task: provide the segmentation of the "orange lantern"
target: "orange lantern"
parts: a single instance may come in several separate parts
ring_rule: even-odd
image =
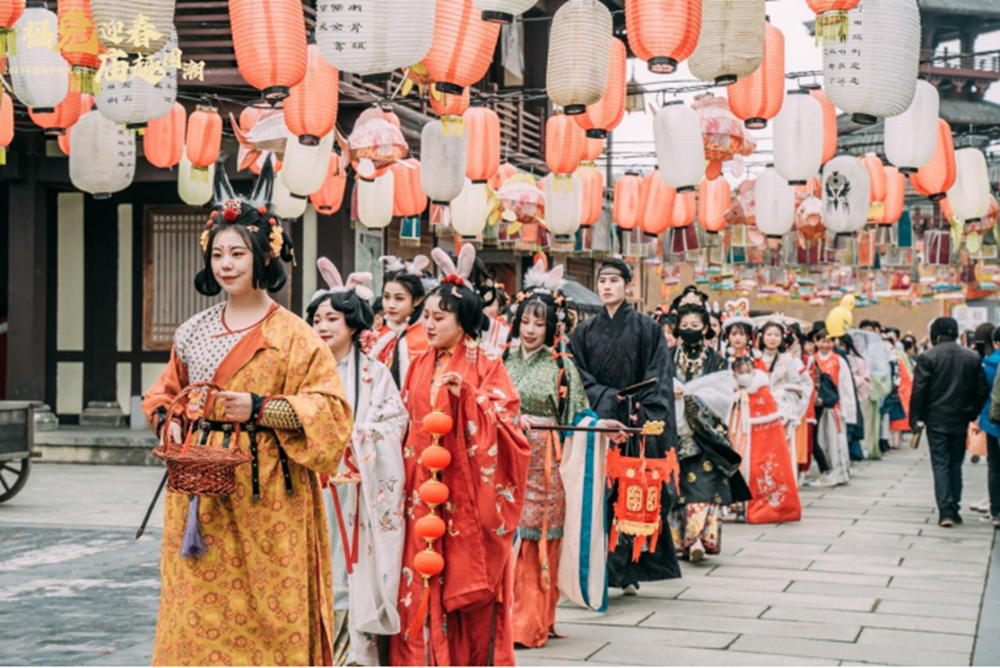
[[[670,228],[677,194],[676,190],[666,184],[660,176],[659,170],[654,169],[644,177],[640,186],[639,205],[639,226],[645,234],[652,236],[658,236]]]
[[[29,109],[29,115],[33,122],[44,130],[45,134],[51,136],[64,136],[67,130],[79,120],[81,113],[81,94],[70,90],[62,102],[58,104],[51,113],[37,113]]]
[[[475,183],[485,183],[498,171],[500,163],[500,120],[495,111],[484,106],[472,106],[462,116],[467,139],[467,153],[466,176]]]
[[[560,113],[555,113],[546,121],[545,136],[545,161],[550,170],[555,174],[572,174],[579,166],[584,150],[585,134],[583,130],[570,116]]]
[[[166,116],[149,121],[143,139],[143,146],[146,159],[154,166],[161,169],[171,168],[179,163],[184,152],[187,115],[184,106],[176,101],[171,110]]]
[[[5,165],[7,149],[12,141],[14,134],[14,114],[13,101],[9,95],[0,87],[0,165]]]
[[[430,103],[432,108],[439,117],[450,116],[463,116],[470,105],[470,93],[467,87],[461,94],[443,93],[432,90],[430,94]]]
[[[629,45],[636,56],[647,63],[650,71],[659,74],[670,74],[676,71],[678,63],[686,59],[694,52],[700,35],[702,7],[701,0],[628,0],[625,5],[626,31]]]
[[[669,227],[676,228],[686,227],[694,222],[697,212],[696,192],[692,192],[678,193],[675,199]]]
[[[393,216],[398,217],[411,217],[420,216],[426,209],[428,205],[428,198],[421,185],[421,165],[417,159],[411,158],[394,163],[390,168],[393,173],[394,182],[393,199],[394,197]]]
[[[331,215],[337,212],[342,205],[346,184],[346,173],[341,172],[340,156],[335,153],[331,153],[328,170],[323,184],[319,190],[310,195],[310,200],[317,212],[324,215]]]
[[[751,75],[741,79],[731,86],[728,93],[729,105],[734,115],[743,120],[748,129],[764,129],[767,125],[767,121],[775,117],[782,107],[785,90],[785,46],[783,34],[768,21],[766,25],[764,56],[760,67]]]
[[[89,0],[58,0],[58,45],[62,56],[71,66],[70,91],[96,95],[95,76],[101,65],[99,54],[105,50],[99,45],[97,29],[92,17]]]
[[[821,103],[823,111],[823,153],[821,164],[825,164],[836,155],[838,135],[837,120],[837,112],[835,107],[829,100],[823,90],[819,89],[810,89],[810,95]]]
[[[604,148],[604,140],[599,138],[584,137],[584,148],[581,157],[581,163],[594,163],[600,156]]]
[[[435,540],[441,538],[446,530],[446,526],[443,520],[439,517],[435,515],[427,515],[416,521],[414,527],[418,536],[424,539],[430,539]],[[427,451],[424,454],[425,457]]]
[[[25,0],[0,0],[0,61],[4,60],[9,52],[16,49],[15,36],[13,27],[24,11],[26,6]]]
[[[956,167],[954,149],[951,127],[944,119],[938,119],[938,134],[934,152],[930,160],[915,173],[909,175],[911,184],[916,191],[934,201],[938,201],[944,198],[947,192],[954,184],[956,176]]]
[[[600,101],[587,107],[585,113],[572,117],[585,131],[589,138],[604,138],[620,123],[624,115],[627,96],[627,54],[625,45],[620,39],[613,39],[611,53],[607,87],[604,95]]]
[[[581,182],[583,195],[582,200],[581,218],[580,223],[582,227],[588,227],[597,222],[603,211],[605,180],[604,173],[592,165],[581,166],[576,173]]]
[[[488,183],[489,187],[495,192],[498,192],[503,186],[506,181],[517,174],[517,169],[514,165],[505,162],[500,165],[496,173],[490,179]]]
[[[66,129],[65,133],[57,138],[57,141],[60,149],[66,156],[70,156],[70,139],[72,132],[72,126]],[[94,100],[93,96],[81,93],[80,98],[81,102],[80,117],[89,112],[94,107]]]
[[[240,114],[238,123],[242,132],[247,133],[253,128],[265,110],[261,108],[253,106],[250,106],[243,109]]]
[[[273,105],[287,97],[291,88],[300,83],[306,75],[308,58],[303,7],[300,0],[229,0],[229,13],[234,49],[239,71],[248,84],[262,91],[264,99]]]
[[[192,172],[199,170],[205,172],[207,179],[207,170],[217,159],[220,151],[222,132],[222,120],[214,107],[199,105],[189,119],[186,133],[185,148],[186,156],[192,165]]]
[[[492,61],[500,29],[499,24],[483,21],[480,10],[469,0],[437,0],[433,41],[430,50],[423,61],[426,70],[436,83],[437,90],[446,93],[461,94],[464,90],[484,77]]]
[[[884,173],[886,188],[886,192],[881,213],[875,220],[879,225],[891,225],[901,218],[904,208],[906,184],[906,177],[894,166],[884,166]]]
[[[634,229],[639,221],[640,192],[642,180],[637,172],[629,171],[617,180],[613,196],[613,221],[620,229],[627,230]]]
[[[731,193],[729,183],[724,179],[720,178],[713,180],[702,180],[698,192],[698,215],[699,223],[709,234],[716,234],[722,230],[726,224],[725,214],[731,203]]]
[[[321,54],[317,45],[309,44],[307,50],[307,67],[305,75],[301,81],[293,87],[283,105],[285,119],[288,130],[299,138],[300,143],[309,146],[317,146],[322,139],[334,129],[338,113],[339,75],[337,69],[328,64]]]

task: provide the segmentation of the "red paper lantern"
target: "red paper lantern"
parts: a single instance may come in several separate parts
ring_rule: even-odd
[[[571,174],[576,171],[580,164],[584,149],[585,134],[583,130],[570,116],[560,113],[556,113],[549,117],[546,123],[545,134],[545,161],[551,172],[560,175]]]
[[[767,125],[767,121],[775,117],[782,107],[785,90],[785,47],[783,34],[768,21],[766,25],[764,55],[762,63],[756,72],[739,80],[729,88],[728,96],[730,108],[734,114],[745,122],[746,127],[753,129],[764,129]]]
[[[934,201],[938,201],[944,198],[947,192],[954,184],[956,176],[955,156],[951,126],[944,120],[939,118],[937,139],[934,152],[930,160],[915,173],[909,175],[911,184],[916,191]]]
[[[13,26],[23,13],[26,6],[25,0],[0,0],[0,61],[4,60],[9,52],[16,47],[15,42],[15,34],[13,30]]]
[[[639,226],[646,235],[657,236],[670,229],[677,191],[666,184],[660,176],[659,170],[654,169],[644,177],[640,186],[639,205]]]
[[[390,168],[393,173],[394,183],[394,194],[393,217],[411,217],[420,216],[426,209],[428,205],[428,198],[422,187],[421,180],[421,165],[417,159],[411,158],[393,164]]]
[[[58,40],[61,55],[71,66],[70,92],[80,92],[93,95],[97,92],[94,77],[101,66],[100,53],[105,51],[99,43],[97,29],[92,17],[89,0],[58,0]]]
[[[58,137],[57,141],[61,151],[68,156],[70,155],[70,139],[73,128],[69,126],[64,134]],[[80,97],[81,102],[80,117],[91,111],[94,105],[94,100],[93,96],[86,94],[81,94]]]
[[[166,116],[149,121],[143,139],[143,146],[146,159],[154,166],[163,169],[171,168],[179,163],[184,152],[186,123],[187,117],[185,107],[177,101],[171,110]]]
[[[460,94],[438,92],[435,96],[434,90],[429,95],[431,107],[439,117],[452,116],[463,116],[470,106],[470,93],[468,87]]]
[[[820,89],[814,89],[810,91],[811,96],[820,102],[823,110],[823,152],[821,164],[825,164],[836,155],[838,138],[837,115],[836,109],[826,96],[825,92]]]
[[[859,158],[868,170],[870,182],[870,201],[872,204],[884,201],[886,196],[886,176],[884,164],[875,154],[867,154]]]
[[[581,157],[581,164],[586,163],[593,164],[600,156],[604,148],[604,140],[599,138],[585,137],[584,144],[584,148]]]
[[[698,43],[701,28],[702,0],[627,0],[625,7],[626,29],[629,45],[636,56],[648,64],[650,71],[659,74],[670,74],[676,71],[677,65],[693,53]]]
[[[449,490],[447,486],[441,482],[433,479],[429,479],[420,485],[418,492],[420,499],[425,503],[431,505],[440,505],[446,502],[449,497]]]
[[[9,95],[0,87],[0,165],[6,165],[6,154],[7,148],[13,140],[14,132],[14,108],[13,101]]]
[[[452,455],[446,448],[436,445],[432,445],[423,451],[421,455],[421,464],[432,471],[439,471],[448,468],[452,460]]]
[[[415,524],[415,530],[418,536],[426,540],[436,540],[441,538],[444,534],[446,530],[446,524],[441,518],[435,515],[428,515],[417,520]]]
[[[613,196],[613,221],[621,230],[633,230],[639,221],[639,211],[640,191],[642,180],[638,173],[629,171],[617,180]]]
[[[262,91],[264,99],[273,105],[288,96],[291,89],[302,81],[307,71],[307,47],[303,7],[300,0],[229,0],[229,14],[235,54],[239,71],[248,84]]]
[[[289,131],[298,137],[301,144],[315,146],[334,129],[338,113],[339,81],[339,72],[323,58],[317,45],[309,44],[307,50],[307,66],[305,75],[301,81],[293,87],[283,105],[285,120]]]
[[[458,94],[484,77],[492,61],[500,29],[499,24],[483,21],[480,10],[469,0],[437,0],[433,44],[422,62],[428,73],[436,83],[436,89],[442,92]]]
[[[720,178],[713,180],[703,180],[699,186],[698,195],[698,213],[699,223],[709,234],[716,234],[726,227],[725,213],[729,209],[731,202],[731,193],[729,183],[724,179]]]
[[[604,95],[600,101],[587,107],[584,113],[573,117],[577,124],[586,131],[588,137],[603,138],[619,124],[624,116],[627,96],[627,54],[625,45],[620,39],[613,39],[610,61],[607,87]]]
[[[901,218],[904,208],[906,184],[906,177],[894,166],[884,166],[886,186],[886,192],[881,215],[877,217],[875,222],[882,225],[891,225]]]
[[[185,145],[186,156],[194,168],[208,169],[217,159],[220,151],[222,132],[222,120],[214,107],[199,105],[188,121]]]
[[[430,577],[438,575],[443,571],[444,565],[444,558],[439,554],[430,550],[426,550],[417,553],[414,558],[413,564],[416,571],[424,577]]]
[[[581,166],[577,172],[577,176],[581,182],[583,194],[582,199],[581,219],[580,223],[582,227],[589,227],[598,221],[603,211],[604,201],[605,180],[604,173],[595,167],[591,166]]]
[[[80,119],[82,106],[80,93],[70,90],[62,102],[57,105],[52,113],[37,113],[29,109],[29,115],[33,122],[44,130],[45,134],[49,136],[62,136]]]
[[[327,174],[323,184],[320,189],[310,196],[310,200],[318,213],[325,215],[331,215],[339,210],[342,204],[346,185],[346,174],[341,173],[340,156],[335,153],[331,153]]]
[[[686,227],[695,221],[697,213],[697,204],[695,192],[691,192],[679,193],[675,199],[670,223],[670,227],[677,228]]]
[[[467,139],[467,159],[466,176],[474,183],[485,183],[498,171],[500,163],[500,120],[495,111],[484,106],[472,106],[462,116]]]
[[[428,433],[434,435],[442,436],[451,432],[454,426],[453,419],[445,413],[436,409],[424,417],[422,423],[423,429]]]

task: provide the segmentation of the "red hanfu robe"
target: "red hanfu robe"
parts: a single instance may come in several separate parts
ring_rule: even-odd
[[[392,373],[394,379],[398,379],[397,385],[401,390],[404,385],[409,365],[417,355],[424,353],[430,348],[424,327],[420,321],[414,324],[409,324],[402,332],[398,333],[387,325],[383,325],[379,332],[379,337],[369,354],[386,366]],[[397,349],[400,359],[396,360]]]
[[[900,359],[901,355],[897,354],[897,362],[899,369],[900,379],[900,383],[897,389],[900,402],[906,414],[904,418],[890,421],[890,429],[896,431],[905,432],[909,432],[911,428],[909,423],[910,401],[912,395],[913,383],[913,379],[910,371],[905,363]]]
[[[523,506],[530,451],[528,441],[517,426],[520,398],[502,363],[478,353],[470,363],[465,346],[459,345],[445,368],[435,372],[438,353],[433,349],[412,360],[403,394],[411,424],[404,449],[406,531],[399,605],[402,633],[390,638],[391,665],[488,665],[493,627],[493,665],[514,665],[512,612],[513,592],[512,546]],[[414,556],[427,545],[413,530],[415,522],[428,514],[428,507],[420,501],[418,490],[431,474],[418,460],[433,438],[422,429],[422,419],[432,410],[431,389],[435,376],[454,371],[463,377],[459,398],[441,388],[434,405],[453,417],[456,428],[440,442],[452,453],[452,463],[440,476],[451,492],[449,501],[438,511],[449,527],[445,536],[434,544],[445,560],[444,574],[430,579],[429,606],[430,627],[414,638],[409,632],[417,615],[424,587],[422,577],[412,569]]]

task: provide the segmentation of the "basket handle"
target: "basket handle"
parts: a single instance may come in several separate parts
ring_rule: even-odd
[[[183,441],[186,446],[193,428],[190,419],[186,416],[185,411],[189,395],[196,390],[204,388],[209,391],[219,392],[225,391],[223,387],[210,381],[203,381],[190,384],[181,390],[174,398],[169,406],[163,423],[168,430],[171,423],[176,420],[181,426]],[[206,391],[205,409],[206,413],[211,403]]]

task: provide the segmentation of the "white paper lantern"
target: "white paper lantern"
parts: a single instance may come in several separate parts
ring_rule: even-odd
[[[838,108],[852,115],[852,120],[860,124],[873,124],[880,118],[896,116],[905,112],[913,100],[919,68],[921,28],[919,11],[916,0],[862,0],[857,7],[849,12],[850,34],[847,43],[832,42],[823,46],[824,88],[830,101]]]
[[[145,128],[149,121],[168,115],[177,99],[177,67],[164,66],[165,76],[154,84],[141,76],[134,76],[125,82],[104,78],[95,100],[97,109],[108,119],[125,125],[130,129]],[[178,47],[176,30],[171,29],[172,36],[162,50],[149,57],[151,61],[157,61],[165,64],[170,63],[169,53]]]
[[[450,120],[432,120],[424,125],[421,136],[421,183],[424,191],[433,203],[445,204],[458,197],[464,187],[467,161],[467,139],[460,121]]]
[[[66,96],[69,90],[69,79],[70,65],[62,56],[57,48],[58,16],[44,7],[28,6],[15,24],[17,50],[9,52],[9,71],[14,92],[19,101],[35,113],[51,113]],[[47,33],[52,36],[49,42],[38,37]]]
[[[795,213],[795,189],[777,171],[775,167],[770,165],[754,180],[755,206],[755,222],[759,231],[770,237],[780,237],[793,229]]]
[[[300,198],[293,196],[281,180],[279,172],[274,181],[272,200],[271,204],[274,212],[279,218],[290,220],[295,220],[302,216],[305,212],[308,202],[308,198]]]
[[[485,230],[489,206],[488,184],[482,182],[476,183],[466,177],[461,193],[450,204],[451,220],[451,226],[464,240],[474,240]]]
[[[419,63],[427,54],[433,41],[436,0],[352,0],[348,2],[318,2],[315,31],[316,42],[325,60],[340,71],[364,76],[385,73]]]
[[[583,189],[581,179],[575,174],[570,175],[550,175],[545,178],[546,209],[545,222],[546,227],[557,243],[567,243],[572,241],[575,234],[580,227],[583,209]]]
[[[731,85],[739,79],[753,74],[759,67],[763,59],[765,38],[765,0],[702,0],[701,30],[697,47],[689,59],[689,67],[692,74],[701,80],[713,82],[717,85]]]
[[[359,179],[357,183],[358,193],[358,216],[361,223],[366,227],[372,229],[381,229],[386,227],[391,223],[393,215],[394,189],[394,182],[395,176],[393,170],[387,170],[384,174],[373,180]]]
[[[474,4],[482,10],[482,20],[506,24],[512,23],[515,17],[520,15],[532,8],[536,4],[537,0],[472,0]]]
[[[665,183],[681,193],[694,191],[704,175],[705,165],[705,156],[701,125],[698,114],[680,101],[671,101],[658,111],[654,120],[654,133],[657,161],[660,177]]]
[[[90,10],[94,25],[98,27],[98,38],[107,49],[120,49],[130,54],[150,55],[162,49],[171,36],[175,10],[175,0],[90,0]],[[143,41],[131,39],[127,34],[131,29],[140,27],[140,14],[144,20],[144,24],[150,26],[152,30],[145,32],[149,36],[148,45]],[[121,40],[115,43],[113,32],[101,29],[101,27],[121,22],[122,28]]]
[[[948,198],[953,212],[956,217],[968,223],[977,222],[987,214],[991,198],[988,166],[983,152],[975,148],[962,148],[955,151],[956,177],[954,184],[948,191]]]
[[[96,199],[105,199],[129,186],[133,181],[136,162],[135,137],[134,133],[103,117],[96,111],[91,111],[81,117],[73,127],[70,136],[70,148],[69,167],[71,182],[79,190],[93,194]]]
[[[886,119],[884,138],[885,151],[888,161],[899,169],[901,173],[912,174],[929,161],[933,155],[936,144],[940,103],[940,97],[936,87],[923,79],[917,82],[915,94],[912,102],[905,112],[899,115]]]
[[[584,114],[588,105],[595,104],[601,100],[607,88],[613,24],[611,13],[600,0],[569,0],[556,13],[552,20],[547,65],[547,94],[552,102],[563,107],[566,115]]]
[[[834,158],[824,165],[822,184],[823,220],[827,229],[835,233],[851,233],[862,229],[867,224],[870,200],[870,177],[867,168],[856,156],[841,155]]]
[[[805,90],[788,91],[781,110],[774,122],[773,150],[774,154],[774,167],[778,174],[793,185],[803,185],[818,172],[822,164],[824,141],[824,121],[822,104]]]
[[[201,178],[205,173],[190,169],[192,165],[186,154],[186,151],[182,151],[177,173],[178,193],[182,201],[191,206],[203,206],[211,200],[213,195],[213,187],[216,167],[214,163],[207,169],[207,178]]]
[[[282,168],[278,175],[280,179],[293,196],[305,198],[317,191],[321,188],[326,177],[333,145],[334,133],[330,132],[320,140],[319,144],[315,146],[308,146],[294,140],[287,142],[282,163]]]

